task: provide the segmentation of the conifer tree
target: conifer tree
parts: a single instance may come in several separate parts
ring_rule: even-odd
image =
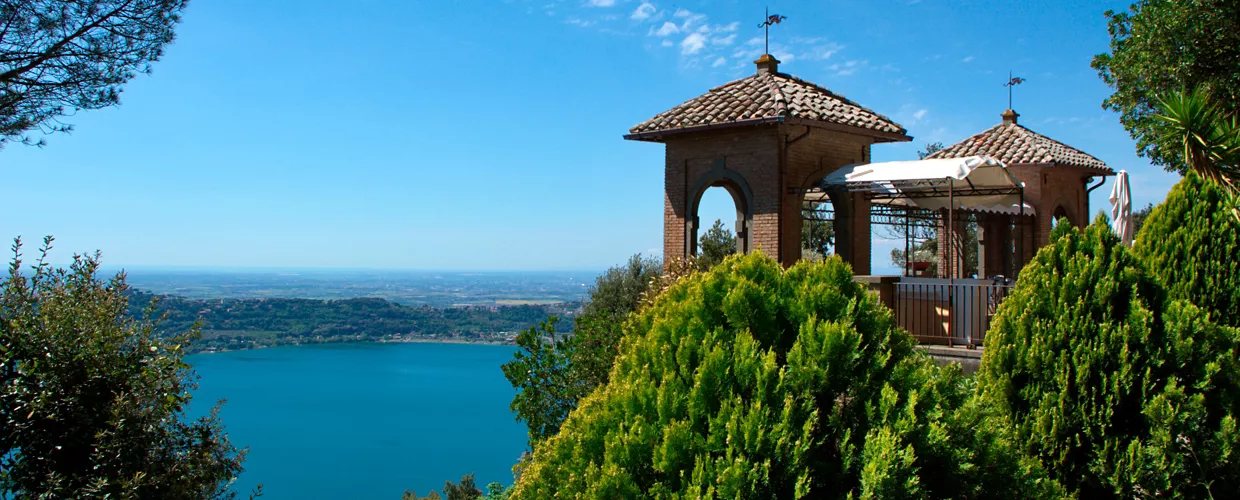
[[[1038,497],[1055,493],[1055,483],[1041,479],[1035,464],[1017,458],[1004,434],[979,423],[982,412],[956,412],[968,393],[957,367],[942,368],[914,349],[912,337],[895,327],[890,311],[853,279],[849,268],[837,256],[815,264],[801,262],[785,272],[776,261],[757,253],[730,257],[708,272],[691,274],[669,288],[650,306],[629,319],[609,382],[583,400],[554,436],[540,444],[513,489],[513,498],[735,498],[956,497],[985,498]]]
[[[1014,291],[1003,302],[988,334],[983,363],[977,375],[980,405],[989,408],[998,421],[1011,423],[1019,447],[1041,461],[1051,476],[1079,498],[1142,498],[1163,497],[1202,498],[1240,491],[1240,461],[1236,418],[1240,413],[1240,347],[1236,330],[1211,323],[1204,312],[1186,301],[1165,301],[1162,287],[1100,218],[1083,232],[1064,224],[1053,231],[1051,244],[1041,249],[1023,272]],[[1143,235],[1158,225],[1156,208]]]

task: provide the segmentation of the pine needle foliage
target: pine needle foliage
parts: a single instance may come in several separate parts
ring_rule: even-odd
[[[585,398],[556,434],[540,445],[514,487],[512,498],[803,498],[888,497],[911,498],[1040,496],[1055,489],[1011,454],[1001,433],[963,427],[977,423],[977,413],[955,412],[967,399],[968,387],[957,368],[941,368],[915,349],[912,337],[894,327],[891,313],[867,290],[853,281],[850,268],[836,256],[821,263],[800,263],[785,271],[773,260],[757,253],[730,257],[712,270],[690,274],[668,288],[652,305],[629,318],[609,383]],[[979,440],[989,443],[981,451],[973,448]]]
[[[1163,290],[1131,250],[1121,244],[1101,217],[1083,231],[1062,224],[1053,231],[1051,244],[1041,249],[1000,308],[987,337],[986,351],[977,377],[980,405],[989,408],[993,417],[1010,424],[1021,450],[1040,460],[1051,476],[1078,498],[1138,498],[1155,497],[1206,498],[1240,490],[1240,461],[1236,455],[1237,439],[1236,416],[1240,414],[1240,368],[1236,329],[1211,324],[1202,310],[1184,301],[1165,301]]]
[[[1169,298],[1189,301],[1209,312],[1216,322],[1240,328],[1240,223],[1230,212],[1230,198],[1224,188],[1191,172],[1169,191],[1165,201],[1154,208],[1137,234],[1134,249],[1155,276],[1166,288]]]

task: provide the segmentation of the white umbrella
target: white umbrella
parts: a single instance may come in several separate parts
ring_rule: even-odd
[[[1131,208],[1131,196],[1127,171],[1120,170],[1117,175],[1109,200],[1112,205],[1112,222],[1114,231],[1120,238],[1124,245],[1131,246],[1133,239],[1133,228]]]

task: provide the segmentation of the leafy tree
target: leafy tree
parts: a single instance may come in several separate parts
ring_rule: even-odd
[[[1155,206],[1151,203],[1144,207],[1131,213],[1131,220],[1133,227],[1132,231],[1134,235],[1139,233]],[[1107,217],[1105,213],[1102,216]]]
[[[159,59],[165,46],[174,39],[173,31],[188,0],[0,0],[0,111],[0,147],[10,140],[42,145],[44,140],[35,141],[23,134],[39,128],[44,134],[70,130],[71,126],[58,120],[77,111],[104,108],[118,103],[123,84],[139,73],[150,73],[150,63]]]
[[[479,500],[484,498],[484,492],[478,489],[475,483],[474,474],[470,473],[460,477],[459,483],[445,482],[443,496],[434,491],[430,492],[426,497],[418,497],[416,492],[406,491],[402,496],[402,500],[439,500],[442,498],[445,500]],[[491,489],[492,485],[498,486],[497,482],[487,486]]]
[[[803,222],[801,238],[803,253],[806,259],[817,260],[832,254],[834,243],[834,235],[833,220],[823,220],[816,215],[822,204],[818,203],[812,203],[802,211]]]
[[[1240,220],[1240,167],[1240,113],[1233,112],[1229,115],[1203,86],[1188,92],[1174,92],[1158,99],[1159,114],[1153,116],[1157,121],[1157,144],[1166,152],[1178,152],[1180,160],[1189,170],[1223,188],[1227,200],[1224,209]]]
[[[916,350],[912,338],[894,326],[891,313],[852,278],[847,266],[837,257],[818,264],[802,262],[785,271],[775,261],[758,253],[730,257],[708,272],[691,274],[669,288],[653,305],[630,318],[610,382],[584,399],[556,434],[535,449],[532,461],[513,487],[512,498],[672,498],[705,497],[739,498],[950,497],[1036,497],[1054,491],[1054,483],[1038,480],[1036,467],[1014,455],[1003,434],[991,426],[965,427],[979,422],[976,413],[954,412],[967,395],[967,387],[957,367],[942,368]]]
[[[1177,152],[1158,140],[1157,97],[1183,89],[1203,86],[1214,93],[1223,112],[1234,115],[1240,110],[1240,4],[1232,0],[1139,0],[1126,12],[1106,12],[1111,40],[1111,52],[1096,55],[1092,64],[1104,82],[1116,90],[1103,103],[1103,107],[1121,113],[1121,122],[1137,142],[1138,152],[1167,169],[1184,172],[1186,166]]]
[[[1240,462],[1235,455],[1240,439],[1235,422],[1240,410],[1240,335],[1235,329],[1213,325],[1202,310],[1184,301],[1165,302],[1162,288],[1100,218],[1082,232],[1065,223],[1053,231],[1051,244],[1041,249],[1025,270],[993,320],[977,381],[982,406],[988,407],[999,421],[1011,423],[1019,446],[1042,462],[1051,475],[1078,498],[1209,497],[1211,493],[1240,492]],[[1157,207],[1144,233],[1150,235],[1159,214]]]
[[[662,266],[660,259],[653,257],[644,257],[638,254],[629,258],[625,265],[610,268],[596,280],[589,291],[589,298],[583,308],[582,314],[587,315],[616,316],[624,316],[637,308],[641,296],[651,282],[659,276]]]
[[[939,142],[935,142],[933,143],[928,143],[923,150],[917,152],[920,160],[924,160],[929,156],[941,150],[945,149],[943,143]]]
[[[574,318],[574,331],[571,337],[557,336],[554,318],[517,336],[516,343],[521,348],[503,368],[506,377],[517,391],[511,406],[518,419],[527,423],[531,445],[535,445],[556,432],[564,419],[580,399],[607,381],[622,332],[620,327],[630,312],[637,309],[645,293],[658,278],[661,267],[659,260],[635,255],[623,266],[613,267],[598,278],[590,291],[590,297],[581,314]]]
[[[704,234],[700,242],[700,250],[697,261],[701,269],[708,269],[721,262],[727,256],[737,252],[736,239],[732,232],[724,226],[722,220],[717,219],[713,225]]]
[[[1214,320],[1231,326],[1240,326],[1240,240],[1240,222],[1226,211],[1228,196],[1216,184],[1205,180],[1191,172],[1172,188],[1164,202],[1154,208],[1136,236],[1133,248],[1156,278],[1164,285],[1170,298],[1188,301],[1210,312]]]
[[[156,333],[157,324],[150,315],[137,321],[129,317],[124,273],[106,282],[97,279],[99,256],[76,256],[69,269],[54,269],[44,261],[52,240],[48,237],[36,264],[23,274],[20,239],[13,246],[15,257],[0,285],[0,498],[150,498],[173,499],[232,498],[226,489],[242,470],[245,452],[236,450],[226,437],[215,406],[208,416],[189,421],[184,413],[195,387],[190,368],[181,358],[190,336],[167,339]]]
[[[569,347],[565,339],[557,336],[555,325],[557,318],[551,317],[536,327],[532,327],[518,334],[515,340],[520,350],[514,354],[514,359],[502,366],[503,374],[518,391],[510,405],[511,410],[527,425],[531,445],[535,444],[558,431],[560,425],[569,412],[574,408],[580,392],[578,385],[571,379],[568,353]]]

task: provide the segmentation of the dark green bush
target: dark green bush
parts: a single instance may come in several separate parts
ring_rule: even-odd
[[[1208,311],[1215,321],[1231,326],[1240,326],[1240,224],[1231,212],[1226,193],[1214,184],[1191,172],[1170,191],[1165,201],[1154,208],[1137,235],[1134,249],[1153,274],[1166,288],[1169,299],[1188,301]]]
[[[183,359],[184,348],[192,337],[162,338],[150,317],[136,320],[129,317],[127,288],[123,274],[105,282],[97,278],[99,263],[96,257],[75,257],[70,269],[54,269],[45,263],[48,238],[35,266],[23,270],[19,243],[14,246],[15,257],[6,276],[0,279],[0,498],[41,498],[198,499],[235,497],[227,488],[241,471],[245,454],[229,442],[215,407],[208,415],[192,420],[186,413],[195,387],[192,370]]]
[[[1014,291],[1002,304],[989,333],[982,365],[977,376],[979,404],[990,409],[1000,421],[1010,423],[1020,448],[1040,460],[1052,477],[1081,498],[1139,498],[1158,496],[1204,497],[1233,495],[1240,490],[1240,462],[1235,455],[1237,444],[1236,415],[1240,414],[1240,371],[1236,330],[1211,324],[1203,311],[1184,301],[1165,302],[1162,287],[1100,219],[1081,232],[1065,224],[1057,227],[1047,245],[1023,271]],[[1147,224],[1165,227],[1157,208]],[[1158,233],[1147,228],[1145,237]]]
[[[801,263],[785,271],[773,260],[758,254],[731,257],[708,272],[693,274],[667,289],[653,305],[627,320],[620,351],[608,383],[584,399],[554,436],[540,444],[514,488],[513,498],[626,498],[721,497],[725,498],[974,497],[1041,496],[1054,491],[1055,484],[1039,480],[1036,467],[1015,459],[1005,435],[986,426],[980,410],[956,412],[970,393],[957,367],[941,368],[915,350],[912,337],[894,327],[891,312],[854,280],[849,267],[836,257],[819,264]]]

